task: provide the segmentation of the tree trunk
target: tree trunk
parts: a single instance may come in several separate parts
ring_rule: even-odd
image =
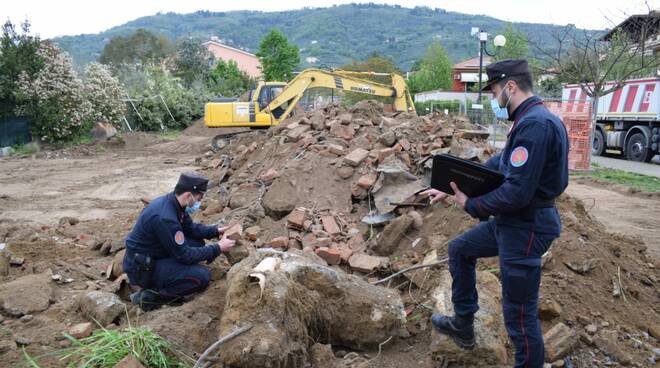
[[[597,112],[599,100],[598,94],[595,94],[592,98],[592,103],[591,120],[592,124],[591,129],[589,135],[588,149],[587,158],[587,171],[591,171],[591,163],[592,149],[594,137],[597,125]]]

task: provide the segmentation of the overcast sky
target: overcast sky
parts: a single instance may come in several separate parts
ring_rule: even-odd
[[[355,0],[299,0],[267,1],[245,0],[238,1],[216,0],[135,0],[88,1],[52,0],[4,0],[0,9],[0,18],[4,22],[8,18],[17,23],[28,18],[32,24],[32,30],[43,38],[88,33],[97,33],[137,18],[163,12],[189,13],[199,10],[221,11],[240,10],[251,10],[272,11],[298,9],[305,6],[314,7],[327,7],[336,4],[367,2]],[[571,23],[583,28],[598,29],[611,28],[613,23],[617,23],[625,19],[627,15],[647,12],[648,7],[655,9],[660,7],[660,0],[466,0],[414,0],[380,1],[373,0],[377,3],[398,4],[405,7],[413,7],[418,5],[470,14],[483,14],[504,20],[518,22],[549,23],[563,25]]]

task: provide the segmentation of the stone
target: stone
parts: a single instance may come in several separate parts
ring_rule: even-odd
[[[357,148],[350,153],[346,156],[344,158],[344,162],[345,162],[349,165],[355,167],[359,165],[369,154],[369,151],[366,150],[362,148]]]
[[[341,263],[341,255],[338,249],[331,248],[325,247],[320,247],[315,250],[316,254],[327,262],[328,265],[337,265]]]
[[[375,173],[370,173],[360,177],[358,180],[357,185],[367,190],[373,187],[373,186],[376,182],[379,176]]]
[[[554,362],[553,361],[550,365],[550,368],[561,368],[565,366],[565,364],[564,360],[558,360]]]
[[[380,149],[377,153],[377,158],[378,162],[382,162],[388,157],[394,154],[394,152],[395,152],[393,148],[383,148],[385,149]]]
[[[322,216],[321,219],[324,229],[330,236],[334,237],[341,234],[341,231],[335,220],[334,216]]]
[[[287,227],[293,229],[300,230],[304,230],[304,223],[306,219],[306,212],[302,209],[294,209],[287,217]]]
[[[336,144],[328,144],[327,148],[329,152],[330,152],[338,156],[342,156],[344,155],[346,150],[345,149],[343,146]]]
[[[303,249],[308,247],[313,248],[318,247],[317,238],[313,233],[309,233],[304,235],[301,241]]]
[[[346,125],[350,124],[353,120],[353,118],[352,114],[348,113],[344,113],[340,115],[339,114],[338,118],[341,123],[345,125]]]
[[[370,273],[377,269],[385,267],[390,260],[386,257],[373,256],[363,253],[353,253],[348,262],[350,267],[354,270],[360,272],[366,273]]]
[[[379,142],[388,147],[392,147],[396,142],[396,135],[393,131],[389,130],[379,136],[378,141]]]
[[[355,135],[355,131],[353,127],[352,126],[344,125],[340,123],[333,123],[331,126],[330,130],[330,134],[331,134],[339,138],[347,140],[351,140],[354,136]]]
[[[297,142],[303,135],[305,133],[311,129],[312,128],[308,125],[300,125],[288,131],[286,135],[289,140],[293,142]]]
[[[225,230],[223,236],[225,236],[229,239],[236,241],[242,238],[243,234],[243,229],[241,224],[237,223],[236,223]]]
[[[112,137],[117,134],[117,130],[110,122],[104,122],[95,122],[92,129],[90,133],[94,139],[98,141],[101,140],[106,140]]]
[[[0,306],[5,314],[15,317],[19,317],[28,314],[32,314],[46,310],[48,308],[53,297],[52,278],[52,272],[48,270],[43,273],[24,276],[10,282],[0,285]]]
[[[577,334],[570,328],[560,321],[544,335],[545,348],[547,361],[555,361],[563,358],[570,353],[578,341]]]
[[[229,202],[229,208],[234,209],[239,208],[247,206],[254,201],[257,195],[258,191],[258,186],[254,184],[245,184],[240,186],[232,192]]]
[[[211,203],[204,209],[203,213],[205,216],[209,216],[221,213],[224,209],[224,205],[221,202],[217,201]]]
[[[144,367],[139,360],[132,355],[129,354],[112,367],[115,368],[144,368]]]
[[[239,262],[250,255],[247,247],[239,242],[237,242],[235,246],[231,248],[227,251],[223,253],[226,257],[229,263],[233,265]]]
[[[117,278],[123,273],[123,259],[126,252],[125,248],[114,255],[111,273],[112,277]]]
[[[539,306],[539,319],[546,321],[552,320],[560,316],[562,312],[561,306],[556,301],[551,299],[547,299],[542,301]]]
[[[353,250],[346,245],[342,244],[337,247],[338,250],[340,255],[341,261],[343,263],[348,263],[349,260],[353,253]]]
[[[408,215],[412,217],[413,221],[412,224],[412,228],[416,230],[421,230],[423,226],[423,217],[419,212],[415,211],[411,211],[407,213],[409,214]]]
[[[314,111],[314,112],[310,118],[310,122],[315,131],[316,130],[322,130],[324,129],[325,119],[325,115],[323,111],[324,110],[319,109]]]
[[[478,366],[485,367],[504,366],[508,364],[507,346],[508,336],[502,320],[501,293],[501,286],[497,277],[488,272],[477,272],[477,291],[479,295],[479,302],[480,308],[475,315],[475,330],[476,346],[470,350],[463,350],[456,345],[452,339],[443,334],[439,333],[433,328],[431,334],[431,353],[434,360],[447,357],[456,362],[458,366],[467,367]],[[451,287],[452,279],[450,273],[445,270],[439,275],[439,284],[431,293],[435,313],[454,315],[453,304],[450,299],[452,294]]]
[[[77,224],[79,223],[79,219],[74,217],[68,217],[66,216],[59,219],[59,225],[61,226],[67,224],[72,226]]]
[[[86,322],[84,323],[80,323],[73,326],[69,329],[68,334],[73,337],[77,339],[79,339],[90,336],[91,335],[93,330],[93,326],[91,322]]]
[[[252,241],[256,241],[260,232],[261,232],[261,228],[258,226],[252,226],[245,229],[245,235],[248,240]]]
[[[595,324],[590,324],[585,327],[586,332],[590,335],[594,335],[598,330],[598,326]]]
[[[92,291],[85,294],[80,295],[78,299],[78,307],[82,314],[103,326],[110,324],[123,314],[126,307],[116,294],[103,291]]]
[[[407,139],[403,138],[398,141],[398,143],[404,151],[409,151],[411,148],[411,144]]]
[[[279,177],[279,173],[274,169],[270,168],[265,172],[260,175],[259,174],[258,180],[260,180],[269,183]]]
[[[272,188],[282,181],[281,180],[274,183],[266,193],[263,198],[262,203],[266,214],[273,219],[278,220],[290,213],[295,207],[295,199],[287,195],[283,195],[278,191],[273,191]]]
[[[598,348],[605,354],[622,365],[627,366],[631,364],[632,360],[631,356],[627,353],[621,348],[621,344],[616,341],[611,341],[614,339],[609,339],[601,336],[595,338],[595,343]]]
[[[382,256],[388,256],[394,252],[399,245],[405,233],[411,226],[413,222],[413,217],[407,214],[405,214],[393,220],[386,226],[377,241],[372,248],[375,253]]]
[[[269,242],[268,245],[273,248],[278,248],[285,249],[288,247],[289,239],[288,237],[276,237]]]
[[[328,345],[316,343],[310,347],[310,354],[311,366],[317,368],[335,368],[337,365],[335,361],[335,356],[332,350],[331,345],[327,344]]]
[[[339,177],[345,180],[350,178],[352,177],[354,173],[354,169],[352,167],[348,166],[343,166],[336,169],[337,173]]]

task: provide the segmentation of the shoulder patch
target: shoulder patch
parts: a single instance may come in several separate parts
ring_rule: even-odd
[[[185,238],[183,232],[179,230],[179,231],[176,232],[174,236],[175,243],[179,245],[183,245]]]
[[[528,151],[526,148],[522,146],[517,146],[512,152],[510,158],[510,162],[513,167],[520,167],[524,165],[527,161],[528,159]]]

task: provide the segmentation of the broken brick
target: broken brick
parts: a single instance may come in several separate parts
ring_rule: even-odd
[[[401,146],[404,151],[409,151],[411,148],[411,144],[407,139],[403,138],[398,141],[398,144]]]
[[[261,230],[259,226],[252,226],[245,229],[245,234],[247,239],[251,241],[256,241],[259,233],[260,233]]]
[[[347,245],[343,244],[337,246],[337,248],[339,252],[341,260],[343,263],[347,263],[351,256],[352,256],[353,252]]]
[[[341,231],[335,220],[334,216],[324,216],[320,218],[323,225],[325,231],[332,236],[340,235]]]
[[[236,241],[242,238],[243,230],[242,225],[238,223],[231,226],[224,231],[224,236],[225,236],[229,239]]]
[[[294,209],[287,217],[287,227],[295,229],[303,229],[304,227],[304,223],[306,219],[306,215],[304,211],[300,209]]]
[[[316,254],[323,259],[330,265],[337,265],[341,263],[341,257],[340,253],[338,249],[325,247],[321,247],[315,250]]]
[[[317,143],[317,139],[314,136],[310,135],[306,135],[299,141],[298,141],[297,145],[303,148],[306,148],[316,143]]]
[[[385,158],[394,154],[394,149],[392,148],[385,148],[378,151],[377,158],[379,162],[383,162]]]
[[[357,184],[361,187],[365,189],[370,189],[376,182],[378,178],[378,177],[376,173],[372,173],[361,176],[360,179],[359,177]]]
[[[279,248],[286,249],[289,243],[289,238],[287,237],[279,237],[272,239],[268,244],[270,247],[275,248]]]
[[[369,151],[366,150],[362,148],[357,148],[346,156],[344,157],[344,161],[348,164],[354,167],[358,166],[369,154]]]
[[[332,243],[332,239],[327,237],[320,237],[316,239],[316,245],[320,247],[329,247]]]
[[[351,126],[343,125],[340,123],[335,123],[331,126],[330,131],[330,133],[335,136],[346,140],[351,140],[355,134],[355,131]]]
[[[305,248],[309,247],[313,248],[316,247],[318,243],[317,240],[316,236],[313,234],[309,233],[305,235],[304,235],[301,242],[304,249]]]
[[[77,339],[79,339],[90,336],[91,335],[93,330],[93,326],[91,322],[87,322],[85,323],[80,323],[75,325],[71,327],[68,333],[68,334]]]
[[[265,172],[260,175],[258,179],[265,182],[271,182],[275,179],[279,177],[279,173],[274,169],[270,168],[272,169],[269,169]]]
[[[297,142],[303,135],[305,133],[311,129],[312,128],[308,125],[301,125],[291,130],[287,133],[287,138],[294,142]]]
[[[353,270],[365,273],[369,273],[375,270],[386,266],[389,259],[386,257],[373,256],[362,253],[354,253],[349,259],[349,265]]]
[[[345,150],[343,146],[336,144],[329,144],[327,147],[328,151],[334,154],[339,156],[343,156],[345,154]]]

